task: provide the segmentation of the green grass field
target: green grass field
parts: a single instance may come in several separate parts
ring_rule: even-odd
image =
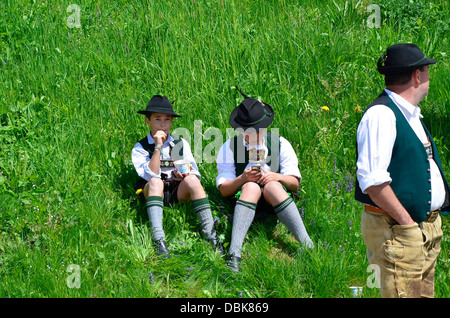
[[[355,132],[363,110],[383,89],[383,78],[376,72],[376,62],[387,46],[399,42],[415,42],[429,56],[439,61],[430,68],[431,80],[429,96],[420,104],[425,121],[437,143],[446,173],[450,177],[450,101],[449,34],[450,6],[448,1],[370,1],[268,0],[109,1],[1,0],[0,10],[0,297],[17,298],[185,297],[200,298],[351,298],[350,286],[364,286],[362,297],[378,298],[380,292],[366,283],[371,276],[360,231],[361,204],[353,200],[355,169]],[[189,204],[179,204],[165,211],[164,226],[173,258],[166,260],[157,258],[152,247],[145,207],[134,194],[133,186],[137,179],[130,158],[133,145],[148,132],[142,117],[135,112],[144,108],[153,94],[164,94],[174,101],[175,111],[182,115],[171,127],[190,132],[191,144],[202,172],[202,182],[209,195],[220,234],[229,242],[231,226],[230,210],[221,208],[223,201],[215,186],[216,168],[214,163],[204,159],[202,150],[216,139],[225,141],[229,114],[242,99],[234,86],[272,105],[276,114],[272,127],[291,142],[298,155],[302,175],[301,200],[297,201],[307,229],[316,246],[312,252],[302,252],[292,235],[282,225],[254,224],[246,239],[241,274],[233,274],[200,237],[200,225]],[[449,220],[444,218],[444,238],[436,272],[436,298],[450,297],[450,267]],[[369,27],[373,12],[367,9],[371,3],[380,7],[380,27]],[[219,128],[223,136],[210,136],[211,128]]]

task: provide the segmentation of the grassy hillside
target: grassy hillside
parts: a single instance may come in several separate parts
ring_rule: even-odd
[[[355,169],[355,131],[363,110],[383,89],[383,80],[374,67],[387,46],[399,42],[415,42],[429,56],[437,59],[439,63],[430,68],[431,82],[429,96],[420,104],[425,120],[437,143],[446,173],[450,177],[450,104],[449,31],[450,9],[448,1],[379,1],[380,27],[368,27],[367,20],[372,20],[369,1],[275,1],[269,0],[109,1],[1,0],[0,10],[0,297],[351,297],[349,286],[364,286],[363,297],[380,297],[377,289],[367,287],[368,272],[364,246],[359,229],[362,206],[353,200]],[[153,94],[164,94],[174,101],[175,110],[183,116],[175,120],[173,127],[187,133],[202,174],[202,181],[212,203],[218,229],[228,243],[231,227],[230,210],[221,208],[223,201],[215,186],[216,167],[201,150],[214,141],[225,141],[229,114],[242,98],[233,88],[237,85],[251,97],[258,97],[273,106],[276,114],[272,127],[291,142],[298,155],[302,177],[302,198],[297,203],[316,248],[311,252],[300,252],[293,236],[280,224],[256,224],[246,238],[241,275],[232,274],[200,237],[200,225],[190,206],[180,204],[166,210],[164,224],[173,258],[161,261],[154,255],[145,207],[136,199],[133,189],[136,178],[130,157],[133,145],[147,133],[147,127],[136,111],[144,108]],[[449,241],[445,236],[436,272],[436,297],[450,296]],[[448,222],[445,218],[444,233],[449,234]]]

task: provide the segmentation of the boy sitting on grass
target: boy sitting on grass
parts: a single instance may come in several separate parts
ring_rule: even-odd
[[[297,157],[290,143],[281,136],[266,133],[266,128],[273,122],[274,113],[270,106],[256,99],[250,98],[244,95],[245,99],[232,111],[229,121],[233,128],[243,133],[226,141],[219,151],[217,159],[218,175],[216,179],[216,184],[221,194],[235,204],[231,240],[227,262],[227,266],[234,272],[240,272],[241,252],[244,239],[256,215],[267,212],[276,214],[281,221],[294,235],[298,242],[311,249],[314,245],[307,233],[298,210],[289,192],[297,190],[301,179]]]
[[[182,201],[187,202],[191,201],[193,208],[200,220],[204,237],[209,242],[222,254],[222,248],[218,240],[215,230],[210,205],[200,181],[200,174],[189,145],[184,139],[170,134],[170,130],[174,117],[181,117],[173,111],[173,107],[167,97],[155,94],[151,99],[145,110],[137,112],[145,115],[145,122],[150,128],[149,134],[137,143],[132,150],[132,161],[140,179],[136,185],[137,193],[142,193],[146,201],[146,207],[152,230],[152,239],[156,247],[157,254],[169,257],[169,253],[162,224],[163,216],[163,206]],[[174,166],[175,160],[183,160],[189,163],[191,170],[186,173],[180,173]]]

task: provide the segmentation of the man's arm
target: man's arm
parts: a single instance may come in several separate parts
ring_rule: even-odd
[[[413,224],[414,220],[410,216],[398,199],[394,193],[388,182],[387,182],[380,185],[372,186],[366,189],[367,193],[372,200],[378,207],[384,211],[401,225]]]
[[[362,192],[367,193],[374,203],[400,224],[404,225],[413,223],[413,221],[396,196],[390,185],[391,179],[387,170],[392,156],[392,151],[396,136],[396,118],[392,111],[387,107],[383,105],[376,105],[369,109],[363,117],[358,127],[357,134],[358,149],[357,176]]]

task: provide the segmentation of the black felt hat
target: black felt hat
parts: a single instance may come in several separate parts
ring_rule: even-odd
[[[151,99],[147,106],[145,110],[138,111],[139,114],[142,114],[147,115],[151,113],[162,113],[171,115],[175,117],[181,117],[181,116],[175,113],[173,109],[172,103],[170,102],[166,96],[156,95],[154,95]]]
[[[383,54],[378,61],[377,66],[379,73],[384,74],[392,74],[404,72],[416,69],[422,66],[436,63],[436,59],[427,58],[417,45],[410,43],[402,43],[398,44],[395,44],[387,48],[386,54]]]
[[[229,121],[231,126],[236,129],[241,128],[245,130],[251,128],[257,129],[266,128],[271,124],[274,118],[274,114],[273,110],[270,105],[264,103],[257,99],[252,98],[245,95],[241,92],[241,93],[245,98],[232,112],[230,116]]]

